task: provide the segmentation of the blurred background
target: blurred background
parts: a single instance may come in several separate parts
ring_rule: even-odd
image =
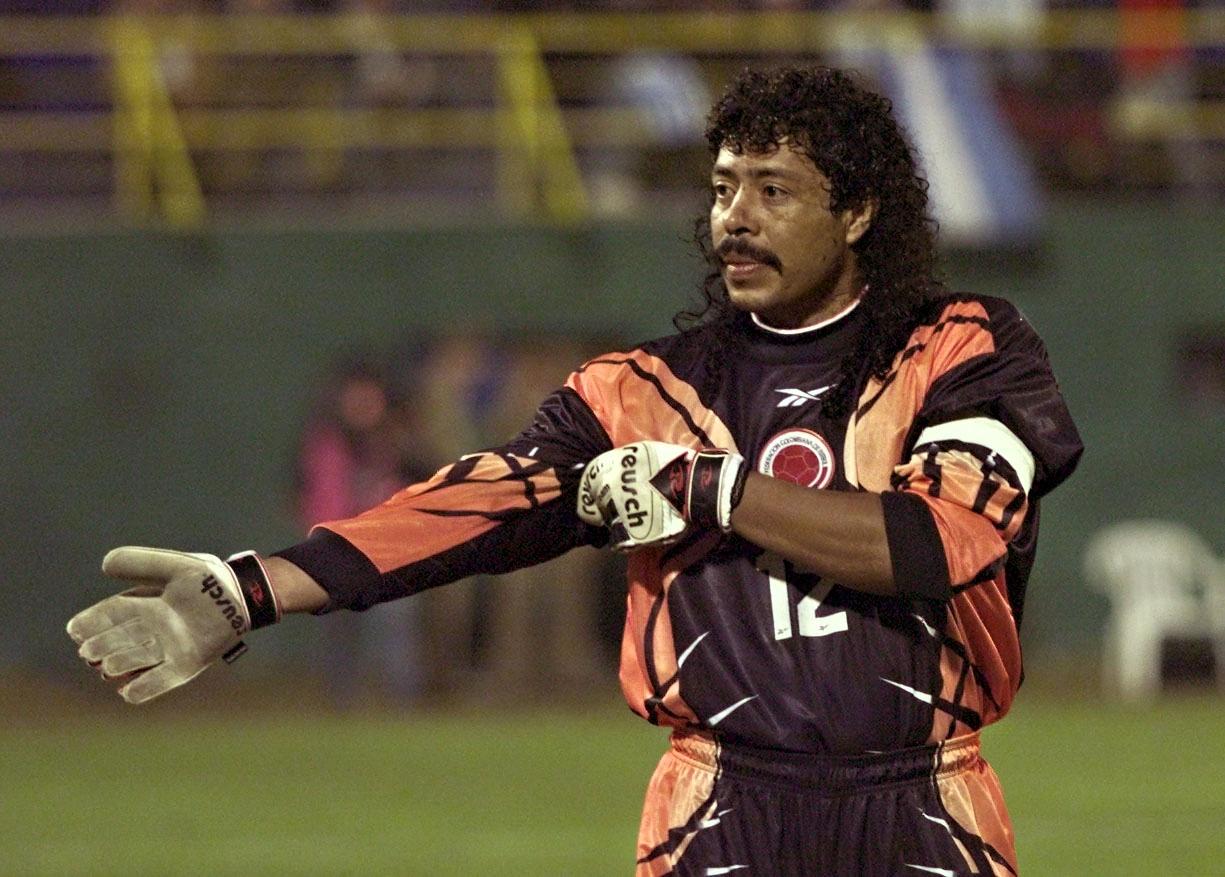
[[[0,16],[0,455],[1,751],[14,787],[0,806],[0,873],[629,873],[638,801],[663,738],[617,706],[615,658],[625,595],[617,561],[593,550],[502,579],[470,581],[359,615],[294,620],[254,639],[244,661],[138,712],[122,705],[80,666],[62,627],[71,614],[112,591],[97,569],[108,547],[140,543],[224,554],[297,542],[310,521],[354,513],[465,451],[501,442],[526,425],[536,404],[587,356],[669,331],[671,315],[694,300],[702,272],[692,222],[707,206],[703,116],[729,76],[748,64],[819,62],[854,68],[892,99],[923,160],[953,287],[1011,298],[1041,332],[1088,450],[1075,477],[1043,504],[1042,539],[1024,616],[1027,683],[1014,714],[986,737],[1015,811],[1022,864],[1041,874],[1220,873],[1225,790],[1219,742],[1225,729],[1225,526],[1220,488],[1225,446],[1225,7],[1187,0],[948,0],[944,2],[411,2],[407,0],[4,0]],[[255,828],[202,828],[198,812],[224,813],[255,782],[237,806],[281,815],[277,844]],[[372,852],[366,868],[347,859],[354,844]]]

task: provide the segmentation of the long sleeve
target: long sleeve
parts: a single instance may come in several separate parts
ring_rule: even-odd
[[[592,457],[611,447],[608,436],[582,397],[565,387],[543,401],[529,427],[504,446],[465,455],[425,481],[408,486],[383,503],[352,518],[320,523],[306,541],[275,553],[308,572],[330,595],[323,612],[341,608],[362,609],[475,574],[506,572],[548,560],[576,546],[599,543],[604,532],[580,522],[575,512],[575,496],[583,468]]]
[[[896,374],[870,388],[857,416],[861,464],[874,453],[882,457],[872,469],[883,496],[896,577],[904,591],[935,596],[993,577],[997,565],[1025,539],[1034,502],[1065,479],[1075,466],[1083,447],[1060,393],[1040,339],[1013,306],[999,300],[980,298],[948,304],[940,319],[916,332]],[[888,485],[879,475],[889,470]]]
[[[930,623],[931,638],[939,644],[940,687],[925,688],[942,707],[935,715],[930,740],[946,739],[995,721],[1007,712],[1023,675],[1019,635],[1027,586],[1037,544],[1039,500],[1070,475],[1084,449],[1037,334],[1011,304],[986,297],[957,297],[944,305],[937,318],[916,330],[894,373],[870,386],[857,412],[856,447],[862,482],[881,492],[896,582],[904,594],[938,599],[941,608]]]

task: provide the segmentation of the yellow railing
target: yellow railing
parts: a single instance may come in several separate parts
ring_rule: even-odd
[[[1027,28],[965,28],[942,16],[900,13],[740,13],[475,15],[471,16],[201,16],[0,18],[0,58],[83,56],[110,59],[113,81],[112,111],[0,112],[0,151],[112,152],[117,205],[132,219],[160,218],[188,228],[204,220],[205,201],[192,159],[198,152],[296,148],[333,156],[349,146],[405,149],[458,146],[496,150],[498,198],[503,210],[512,215],[542,214],[564,223],[581,219],[588,202],[575,156],[576,148],[646,146],[652,136],[635,110],[607,106],[561,108],[544,59],[554,55],[615,55],[642,50],[667,50],[709,58],[815,57],[888,45],[893,52],[937,43],[986,48],[1112,51],[1139,41],[1155,47],[1225,47],[1225,10],[1206,8],[1174,13],[1154,11],[1126,19],[1113,10],[1048,12]],[[375,107],[299,104],[283,107],[176,105],[163,78],[159,58],[162,47],[175,46],[197,57],[325,59],[368,51],[373,21],[381,48],[400,53],[493,59],[492,107]],[[1225,140],[1225,102],[1205,102],[1194,105],[1132,105],[1114,116],[1118,131],[1134,137],[1171,136]]]
[[[139,20],[120,18],[114,21],[113,33],[114,121],[114,151],[117,200],[125,215],[142,220],[153,218],[156,206],[170,225],[183,228],[197,227],[205,217],[205,202],[173,104],[157,61],[156,47],[150,33]]]
[[[539,48],[530,29],[522,26],[511,26],[498,44],[498,66],[503,108],[499,114],[498,137],[501,158],[498,177],[498,187],[502,202],[515,213],[528,214],[536,211],[536,192],[540,197],[544,213],[566,223],[583,218],[587,209],[587,199],[574,152]]]

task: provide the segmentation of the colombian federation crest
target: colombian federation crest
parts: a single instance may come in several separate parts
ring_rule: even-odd
[[[758,460],[757,469],[763,474],[791,482],[807,488],[825,488],[831,483],[835,470],[835,458],[829,443],[818,433],[805,429],[788,429],[777,434],[766,443]]]

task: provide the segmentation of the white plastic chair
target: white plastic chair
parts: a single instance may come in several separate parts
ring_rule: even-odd
[[[1163,641],[1171,637],[1207,639],[1212,643],[1217,683],[1225,688],[1225,568],[1210,547],[1197,533],[1182,524],[1159,520],[1133,520],[1107,526],[1095,533],[1084,554],[1084,571],[1090,586],[1110,597],[1111,611],[1105,635],[1103,673],[1114,692],[1128,701],[1152,700],[1161,690],[1161,653]]]

